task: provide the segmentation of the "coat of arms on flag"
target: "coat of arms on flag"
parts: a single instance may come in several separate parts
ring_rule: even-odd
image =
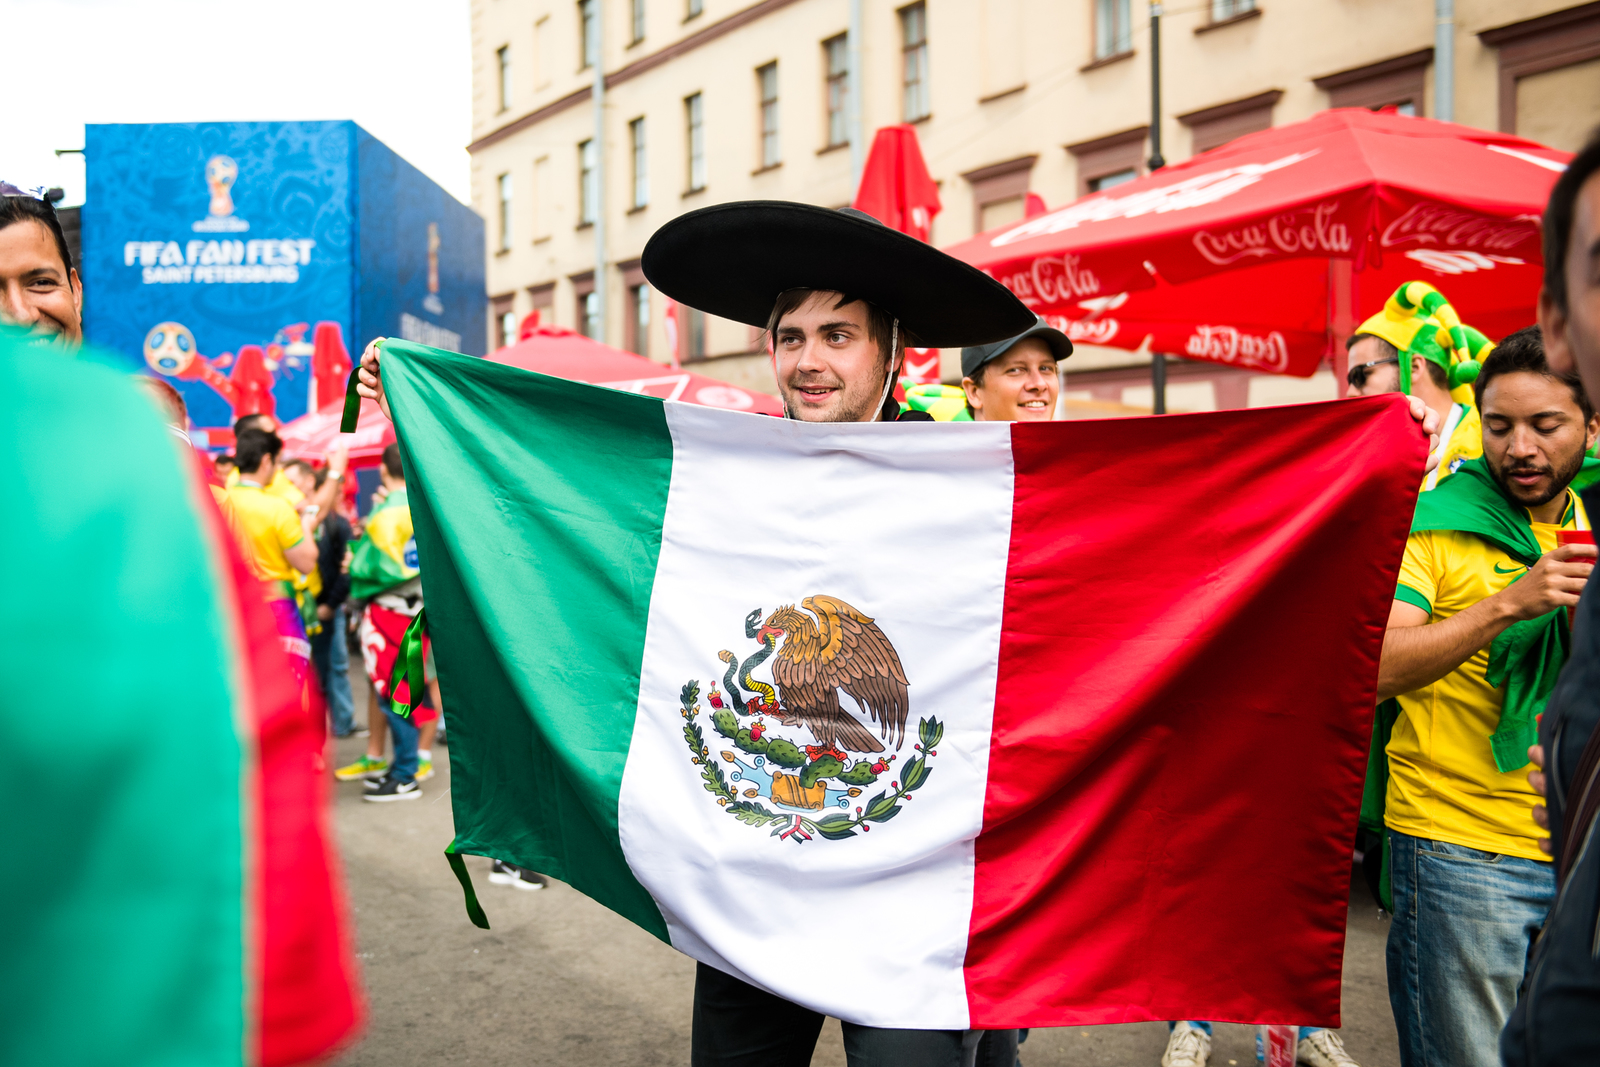
[[[796,841],[849,839],[897,816],[911,793],[926,783],[931,772],[928,761],[943,734],[938,719],[922,719],[915,753],[888,785],[869,798],[863,795],[893,770],[904,742],[909,703],[909,685],[901,659],[877,622],[840,598],[816,594],[775,610],[760,626],[761,609],[748,613],[744,632],[761,646],[742,660],[725,648],[717,656],[726,666],[721,693],[714,682],[706,699],[711,711],[701,715],[699,680],[686,681],[680,693],[684,736],[708,792],[730,814],[749,826],[772,827],[771,836]],[[706,718],[716,734],[735,747],[713,755],[700,722]],[[754,677],[752,672],[776,654],[770,669],[777,687]],[[877,738],[849,707],[858,708],[880,727]],[[717,760],[732,765],[726,775]]]

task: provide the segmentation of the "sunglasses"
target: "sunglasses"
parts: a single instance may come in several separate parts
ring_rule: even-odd
[[[1371,368],[1385,364],[1399,364],[1399,357],[1386,357],[1349,367],[1347,374],[1347,381],[1350,386],[1356,388],[1363,388],[1368,378]]]

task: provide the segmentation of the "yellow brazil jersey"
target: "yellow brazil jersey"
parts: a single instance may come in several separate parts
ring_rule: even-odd
[[[256,575],[264,581],[294,582],[298,575],[285,558],[285,551],[297,545],[305,537],[300,522],[292,507],[278,497],[249,482],[241,482],[228,490],[223,501],[223,511],[247,561]]]
[[[1441,441],[1437,451],[1440,460],[1434,471],[1425,476],[1423,490],[1429,490],[1453,474],[1461,464],[1482,454],[1482,428],[1479,413],[1475,406],[1457,403],[1441,432]]]
[[[298,508],[305,497],[287,477],[281,466],[276,472],[271,482],[265,487],[265,491],[284,500],[293,508]],[[230,490],[239,484],[241,477],[237,469],[230,469],[226,483]]]
[[[1385,820],[1389,828],[1416,837],[1535,860],[1547,859],[1535,844],[1539,833],[1530,811],[1539,799],[1527,782],[1528,767],[1504,774],[1498,770],[1488,739],[1498,726],[1505,694],[1485,680],[1490,648],[1486,647],[1434,684],[1397,697],[1401,710],[1386,750],[1390,769]],[[1408,538],[1396,598],[1430,611],[1430,623],[1439,622],[1504,589],[1527,569],[1502,549],[1473,534],[1447,530],[1415,532]],[[1543,552],[1555,548],[1557,530],[1588,527],[1576,495],[1570,493],[1565,525],[1531,523],[1532,532]]]

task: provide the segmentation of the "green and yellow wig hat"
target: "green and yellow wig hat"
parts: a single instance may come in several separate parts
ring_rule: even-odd
[[[1449,389],[1453,392],[1472,383],[1480,370],[1479,354],[1489,340],[1476,330],[1470,331],[1479,341],[1477,352],[1469,342],[1468,327],[1463,326],[1454,308],[1438,290],[1424,282],[1413,281],[1402,284],[1386,302],[1383,309],[1361,324],[1356,333],[1375,335],[1392,344],[1403,357],[1415,355],[1432,360],[1448,372]],[[1410,358],[1401,358],[1399,362],[1401,390],[1409,395],[1411,390]]]

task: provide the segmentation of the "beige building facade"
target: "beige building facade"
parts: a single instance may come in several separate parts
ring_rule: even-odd
[[[663,362],[670,356],[661,300],[645,283],[637,261],[651,232],[677,214],[712,204],[755,197],[845,206],[853,195],[853,173],[877,127],[912,122],[943,201],[931,237],[941,247],[1022,217],[1029,193],[1053,207],[1144,172],[1150,153],[1150,7],[1141,0],[473,0],[474,100],[472,158],[473,205],[487,221],[492,344],[504,343],[529,311]],[[1179,0],[1161,18],[1161,152],[1170,163],[1252,132],[1338,106],[1384,107],[1507,131],[1573,151],[1600,121],[1600,2],[1576,6],[1556,0],[1455,0],[1451,100],[1439,99],[1435,0]],[[1330,397],[1337,392],[1329,369],[1308,380],[1284,379],[1198,362],[1171,360],[1168,408],[1198,410]],[[768,392],[773,390],[760,337],[750,327],[693,313],[682,316],[677,350],[696,370]],[[1068,393],[1104,404],[1149,406],[1148,355],[1085,346],[1066,364]],[[603,104],[595,111],[596,67],[604,73]],[[946,379],[958,375],[958,353],[946,352]]]

